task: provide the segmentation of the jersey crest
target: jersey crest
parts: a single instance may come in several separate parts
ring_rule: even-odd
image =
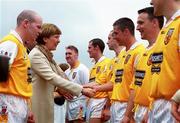
[[[171,38],[174,31],[174,28],[170,28],[168,31],[164,41],[164,43],[166,46],[169,42]]]
[[[128,64],[127,63],[129,60],[131,56],[129,53],[126,57],[124,64]]]
[[[148,59],[147,64],[148,66],[152,65],[152,54],[151,54]]]
[[[72,79],[76,79],[75,78],[77,74],[77,72],[73,72]]]
[[[98,74],[100,72],[101,66],[98,66],[96,70],[96,74]]]

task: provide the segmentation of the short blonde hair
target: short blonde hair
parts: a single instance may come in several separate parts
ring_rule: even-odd
[[[44,46],[45,43],[43,39],[44,38],[49,38],[50,36],[58,34],[59,36],[61,33],[61,31],[56,25],[48,23],[46,23],[42,25],[42,31],[38,37],[36,41],[37,41],[38,44],[43,44]]]

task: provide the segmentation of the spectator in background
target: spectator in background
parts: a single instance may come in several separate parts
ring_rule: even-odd
[[[66,104],[65,97],[61,94],[57,93],[59,92],[54,91],[54,103],[55,101],[54,108],[54,123],[65,123],[66,106]],[[59,67],[65,72],[69,67],[70,66],[66,63],[61,63],[60,65],[59,63]]]

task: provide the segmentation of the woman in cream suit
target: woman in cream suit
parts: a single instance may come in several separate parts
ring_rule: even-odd
[[[84,88],[81,86],[77,84],[71,82],[65,79],[65,75],[53,59],[53,56],[51,52],[52,50],[56,50],[56,48],[59,42],[59,40],[61,33],[60,29],[55,25],[53,24],[43,24],[42,29],[42,33],[38,36],[37,40],[37,44],[32,50],[29,55],[31,61],[32,73],[33,87],[32,106],[32,110],[35,116],[35,119],[36,123],[53,123],[54,121],[54,98],[53,93],[55,86],[61,89],[61,88],[64,89],[73,95],[79,96],[81,93],[87,96],[92,96],[96,92],[92,89],[88,88]]]

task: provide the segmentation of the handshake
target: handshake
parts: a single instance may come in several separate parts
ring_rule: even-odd
[[[67,100],[71,100],[75,97],[68,91],[63,89],[57,88],[56,88],[54,92],[54,102],[58,105],[63,105],[66,99]],[[90,98],[94,96],[96,92],[96,91],[93,87],[86,84],[85,86],[84,84],[81,92],[83,96],[84,95]]]
[[[93,87],[85,85],[83,85],[83,89],[82,89],[81,93],[86,96],[91,98],[92,97],[95,95],[96,91]]]

